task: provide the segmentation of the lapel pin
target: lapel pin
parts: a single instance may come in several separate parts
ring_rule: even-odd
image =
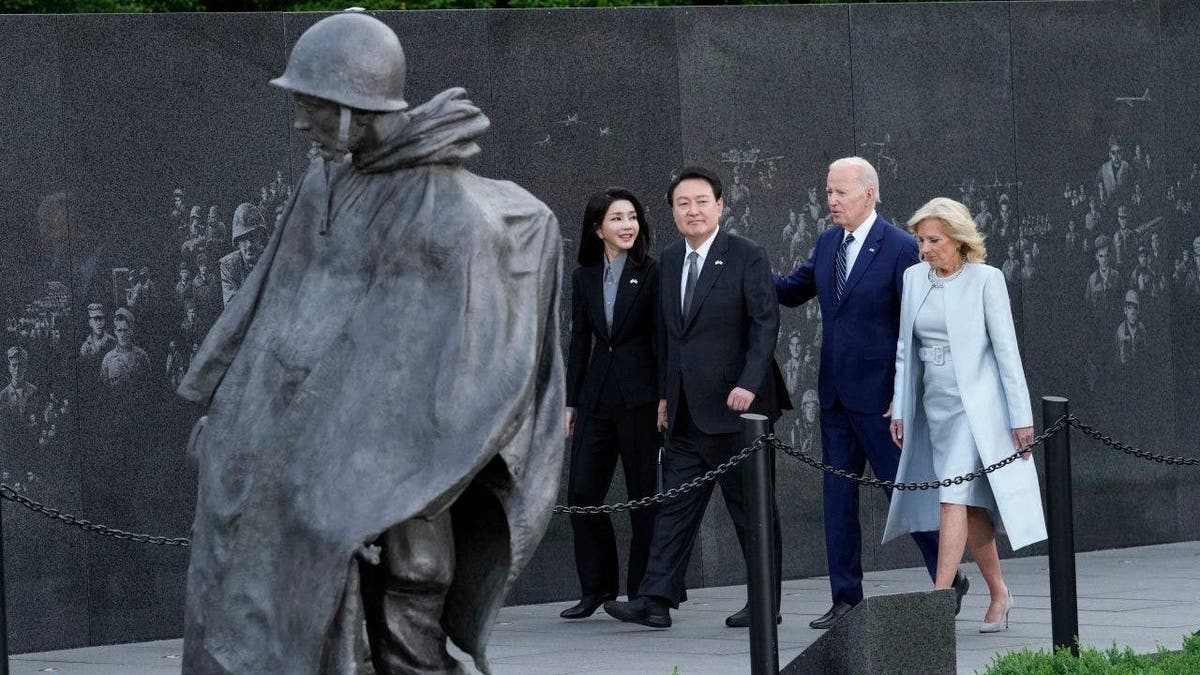
[[[715,260],[713,265],[720,266],[724,265],[724,261],[720,260]]]
[[[875,251],[875,249],[874,248],[870,248],[869,251],[869,253],[874,253]]]
[[[638,280],[635,278],[631,278],[629,282],[630,284],[634,285],[638,284]]]

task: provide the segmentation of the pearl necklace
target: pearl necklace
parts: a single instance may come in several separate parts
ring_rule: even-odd
[[[965,256],[960,267],[954,273],[946,277],[940,277],[936,274],[935,269],[931,266],[928,272],[928,279],[932,287],[941,288],[953,281],[961,275],[967,263]]]

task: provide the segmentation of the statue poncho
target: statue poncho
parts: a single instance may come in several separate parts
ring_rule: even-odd
[[[480,178],[460,164],[480,150],[474,141],[490,124],[457,88],[410,112],[410,123],[349,163],[314,159],[258,264],[204,341],[178,391],[184,398],[209,405],[207,424],[195,443],[200,481],[188,579],[184,672],[299,675],[331,671],[329,653],[344,600],[357,601],[356,549],[397,522],[451,507],[457,552],[454,577],[441,621],[448,634],[486,673],[485,642],[505,593],[543,535],[557,491],[563,447],[561,417],[564,404],[557,317],[561,246],[556,220],[545,205],[511,182]]]

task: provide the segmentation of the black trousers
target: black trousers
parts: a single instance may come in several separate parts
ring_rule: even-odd
[[[628,497],[631,501],[657,493],[657,458],[660,436],[656,427],[656,403],[599,415],[580,410],[577,419],[568,480],[568,504],[572,506],[591,506],[603,504],[610,487],[618,458],[622,465]],[[576,566],[583,595],[617,595],[619,591],[619,571],[616,541],[611,518],[605,514],[570,516],[573,529]],[[655,518],[655,507],[630,510],[631,536],[626,579],[626,592],[633,598],[644,575]]]
[[[713,487],[711,482],[661,506],[656,521],[647,570],[638,594],[662,598],[675,608],[686,599],[686,571]],[[741,450],[738,433],[710,435],[696,427],[682,395],[673,429],[667,439],[663,471],[665,488],[677,487],[715,468]],[[745,560],[746,552],[745,503],[739,470],[735,468],[717,478]],[[781,582],[782,541],[777,506],[772,498],[774,559],[777,582]],[[776,585],[776,607],[780,606],[780,585]],[[771,480],[774,481],[774,459],[772,455]]]

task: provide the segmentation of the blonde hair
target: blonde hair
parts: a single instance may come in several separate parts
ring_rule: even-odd
[[[986,261],[987,252],[984,243],[985,236],[979,232],[966,206],[952,199],[941,197],[935,197],[919,208],[907,222],[909,230],[915,235],[919,224],[926,220],[935,220],[940,223],[943,233],[958,243],[960,250],[969,262],[982,263]]]

